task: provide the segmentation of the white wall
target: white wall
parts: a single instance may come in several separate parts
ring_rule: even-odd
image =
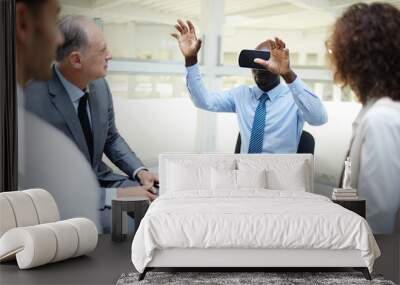
[[[117,128],[121,134],[144,163],[150,167],[158,164],[158,154],[162,152],[194,152],[197,115],[196,109],[188,98],[158,99],[143,100],[139,99],[133,100],[118,97],[114,97],[114,104]]]

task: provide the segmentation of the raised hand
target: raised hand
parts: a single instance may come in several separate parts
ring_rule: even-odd
[[[197,54],[201,47],[201,40],[197,38],[194,26],[190,21],[185,22],[179,19],[177,24],[175,26],[177,32],[170,35],[178,40],[179,47],[182,53],[186,60],[195,58],[197,63]]]
[[[264,45],[270,52],[270,59],[268,61],[258,58],[253,61],[261,65],[266,69],[272,73],[282,75],[286,80],[285,76],[292,75],[289,77],[295,76],[293,72],[290,67],[289,51],[286,47],[285,43],[280,39],[276,37],[274,41],[269,39],[264,42],[266,44]],[[293,80],[288,80],[291,81]]]

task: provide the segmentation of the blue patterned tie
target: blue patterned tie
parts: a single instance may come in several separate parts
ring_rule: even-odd
[[[269,98],[268,94],[267,93],[263,93],[259,100],[259,103],[255,112],[250,139],[248,153],[260,153],[262,152],[264,133],[266,114],[266,102]]]

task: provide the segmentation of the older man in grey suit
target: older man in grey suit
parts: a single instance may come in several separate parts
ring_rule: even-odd
[[[83,16],[67,16],[60,21],[59,28],[65,39],[64,43],[57,51],[56,63],[53,67],[51,80],[44,82],[32,82],[27,87],[26,108],[61,131],[74,141],[91,165],[101,186],[113,189],[116,196],[147,195],[151,200],[156,197],[152,188],[158,181],[157,176],[146,169],[142,162],[131,149],[119,133],[115,124],[114,112],[111,92],[105,79],[108,62],[111,58],[111,54],[107,47],[103,34],[95,22]],[[120,169],[128,176],[116,174],[102,161],[103,153]],[[134,187],[140,184],[146,187]]]

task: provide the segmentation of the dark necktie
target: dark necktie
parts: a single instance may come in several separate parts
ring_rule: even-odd
[[[85,95],[80,98],[78,109],[78,115],[82,129],[82,130],[84,134],[87,146],[89,151],[90,156],[90,160],[92,163],[93,157],[93,136],[90,123],[89,118],[87,111],[87,105],[88,101],[89,93],[85,92]]]
[[[268,94],[267,93],[263,93],[259,100],[259,103],[255,112],[251,133],[249,144],[248,154],[249,153],[261,153],[262,151],[264,135],[265,124],[266,114],[266,102],[269,98]]]

